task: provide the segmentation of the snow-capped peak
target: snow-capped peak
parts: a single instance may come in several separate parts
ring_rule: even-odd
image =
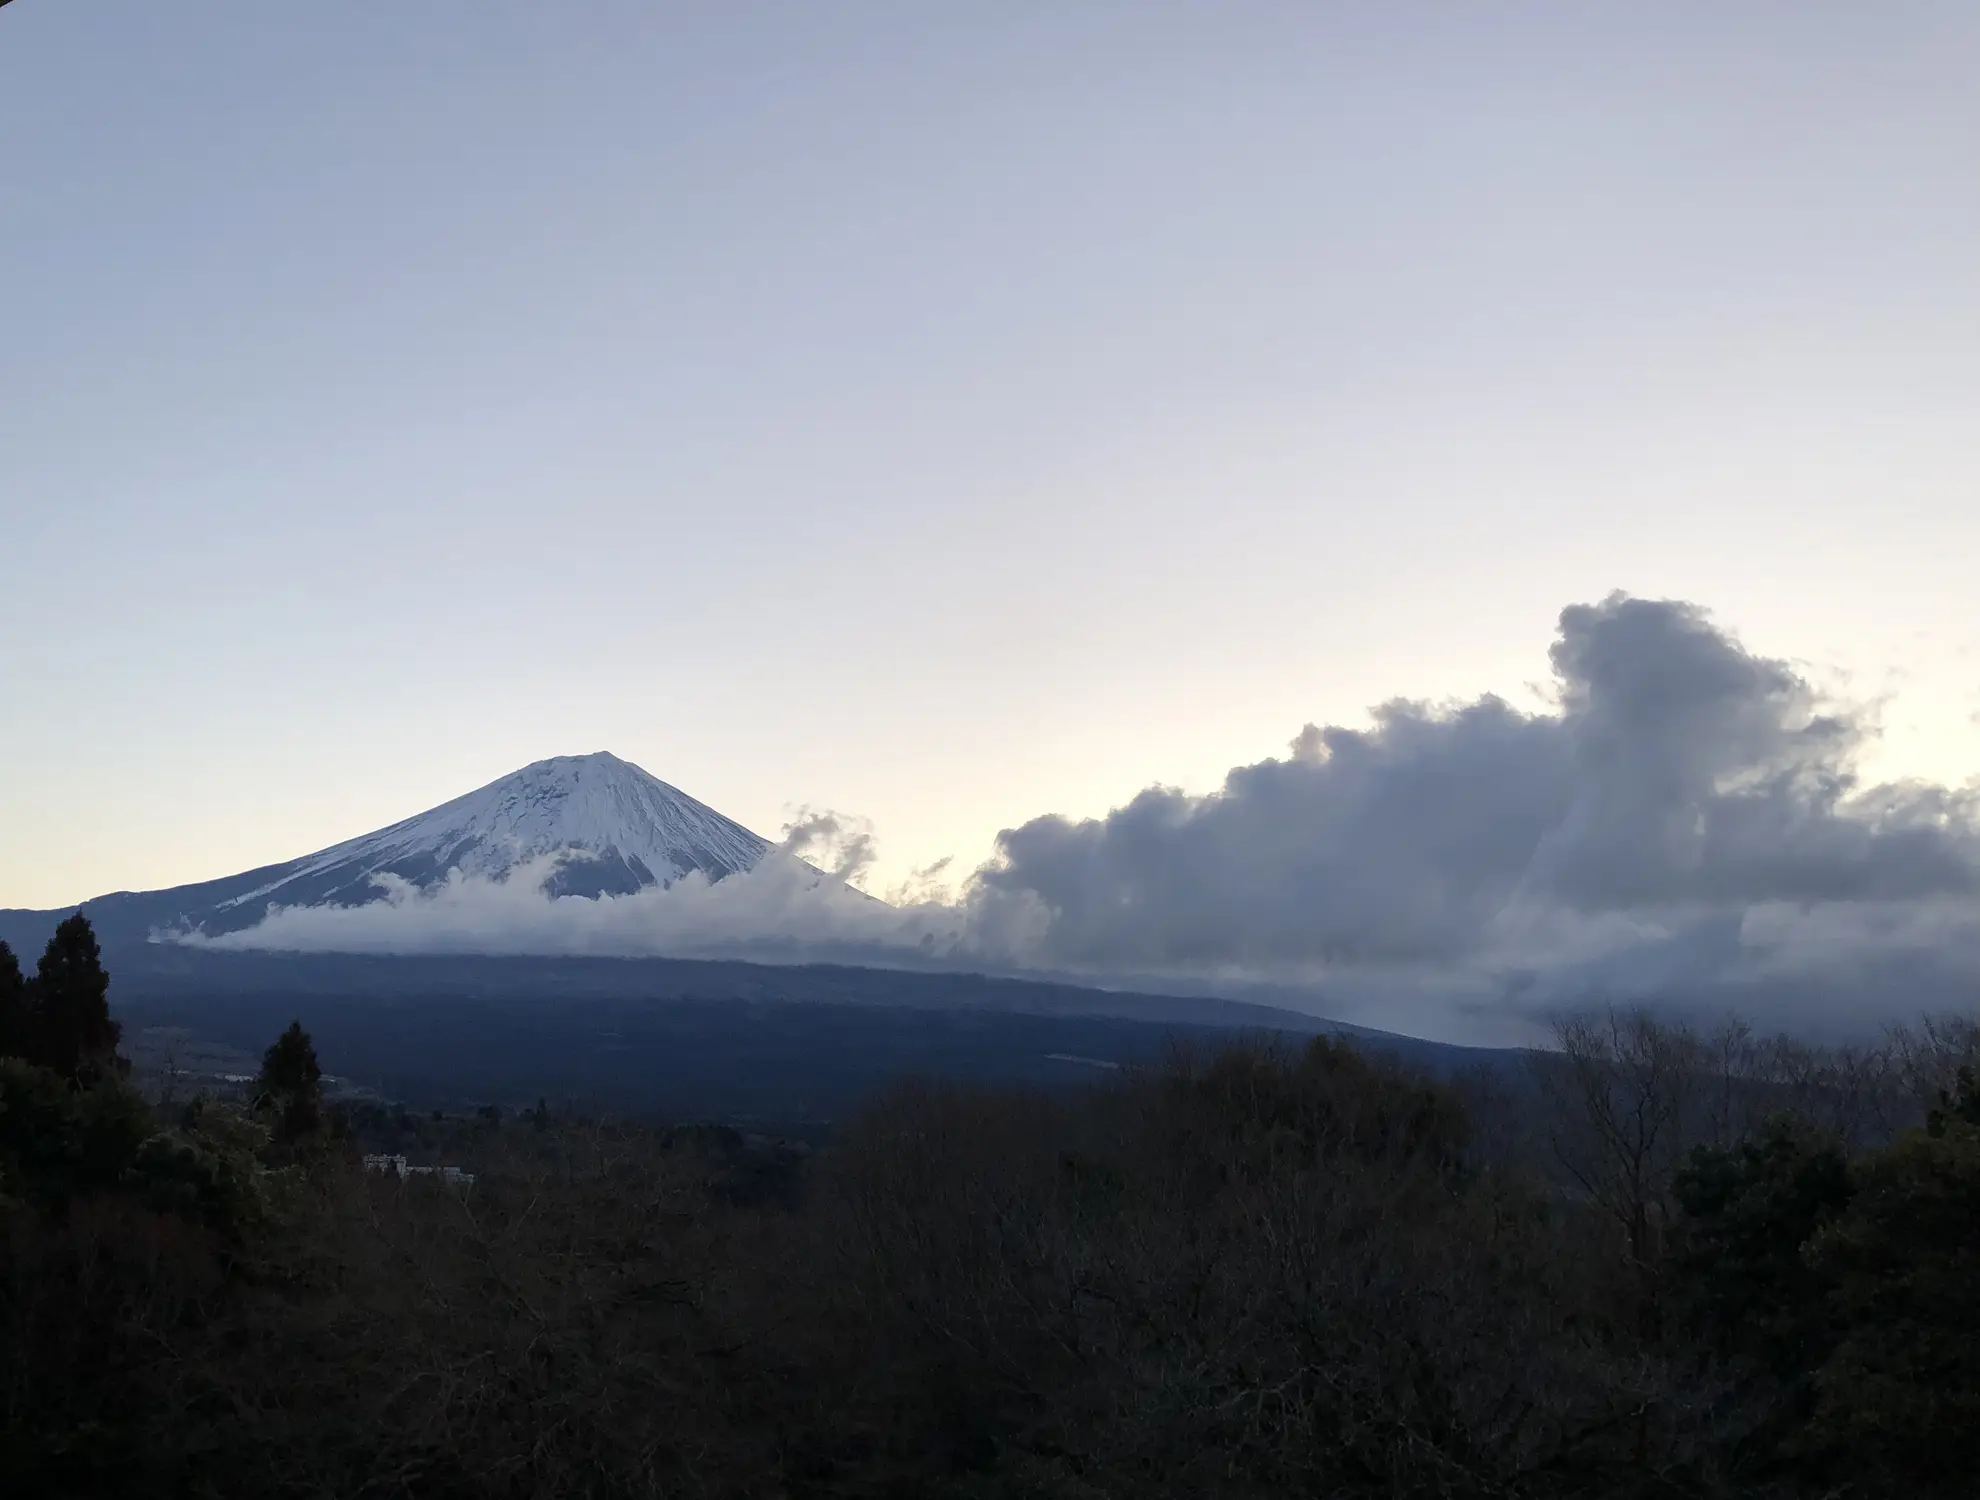
[[[389,874],[421,886],[444,878],[456,868],[464,875],[500,879],[518,865],[554,854],[564,860],[548,888],[552,894],[597,895],[670,884],[694,871],[714,880],[752,868],[773,846],[768,841],[638,767],[607,752],[545,759],[412,818],[265,872],[263,881],[222,904],[259,913],[270,903],[285,905],[362,902],[377,896],[375,876]]]

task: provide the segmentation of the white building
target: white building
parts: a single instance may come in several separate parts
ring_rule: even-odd
[[[469,1186],[476,1180],[474,1175],[454,1166],[423,1166],[409,1165],[404,1154],[367,1154],[363,1159],[363,1165],[368,1170],[391,1173],[402,1179],[412,1176],[438,1176],[445,1182]]]

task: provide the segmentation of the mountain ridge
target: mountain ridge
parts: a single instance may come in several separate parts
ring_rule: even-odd
[[[71,906],[42,910],[0,910],[0,935],[30,963],[60,919],[78,908],[89,916],[118,976],[119,1002],[198,1007],[201,997],[261,997],[276,1007],[367,997],[384,1004],[449,997],[463,1003],[628,1004],[669,1002],[808,1003],[879,1011],[1110,1018],[1157,1026],[1383,1036],[1281,1005],[1190,992],[1111,988],[1073,977],[949,968],[935,954],[903,953],[899,964],[753,962],[749,959],[544,955],[222,952],[156,939],[162,932],[219,935],[252,927],[273,907],[359,906],[388,898],[388,886],[427,887],[454,874],[499,881],[536,862],[551,895],[597,897],[667,885],[696,872],[715,882],[755,867],[776,845],[637,766],[608,752],[543,759],[424,812],[288,861],[156,891],[108,893]]]
[[[0,940],[27,939],[53,917],[78,909],[89,914],[104,942],[120,945],[148,940],[155,930],[197,930],[213,936],[254,926],[272,906],[356,906],[382,899],[393,881],[424,889],[453,873],[499,881],[530,862],[556,857],[545,893],[589,897],[624,894],[701,873],[713,882],[750,869],[775,847],[772,842],[629,761],[601,751],[542,759],[409,818],[296,858],[227,876],[153,891],[107,893],[63,908],[0,910]]]

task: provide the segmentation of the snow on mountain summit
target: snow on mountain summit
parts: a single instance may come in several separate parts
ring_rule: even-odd
[[[292,861],[165,890],[113,893],[84,903],[103,940],[144,942],[149,934],[197,932],[213,938],[256,926],[276,907],[362,906],[386,897],[378,877],[392,877],[416,888],[435,886],[457,869],[463,876],[502,880],[519,867],[555,855],[558,866],[542,888],[553,897],[618,895],[671,884],[698,870],[712,882],[752,869],[774,848],[771,842],[624,759],[603,752],[541,760],[417,816]],[[0,911],[0,940],[40,943],[52,913]]]
[[[358,904],[378,896],[377,875],[394,875],[418,887],[431,884],[457,869],[464,875],[501,879],[517,866],[553,854],[566,858],[546,889],[556,896],[618,894],[671,883],[697,870],[713,881],[751,868],[773,847],[770,842],[633,764],[606,752],[545,759],[417,816],[264,872],[256,885],[220,903],[218,911],[246,909],[257,916],[269,905]]]

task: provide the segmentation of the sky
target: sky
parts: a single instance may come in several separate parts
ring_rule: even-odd
[[[41,907],[228,874],[367,832],[546,756],[610,749],[772,838],[804,806],[869,818],[879,841],[878,889],[945,855],[973,870],[1009,828],[1031,891],[1058,890],[1057,814],[1098,868],[1144,788],[1204,794],[1330,727],[1387,734],[1373,707],[1399,698],[1535,709],[1576,681],[1558,656],[1614,591],[1703,607],[1728,640],[1854,701],[1851,748],[1869,774],[1960,787],[1980,764],[1980,9],[1968,4],[1363,5],[1130,3],[282,6],[19,3],[0,8],[0,906]],[[1078,940],[1121,963],[1158,959],[1088,923]],[[1773,739],[1726,765],[1785,764]]]

